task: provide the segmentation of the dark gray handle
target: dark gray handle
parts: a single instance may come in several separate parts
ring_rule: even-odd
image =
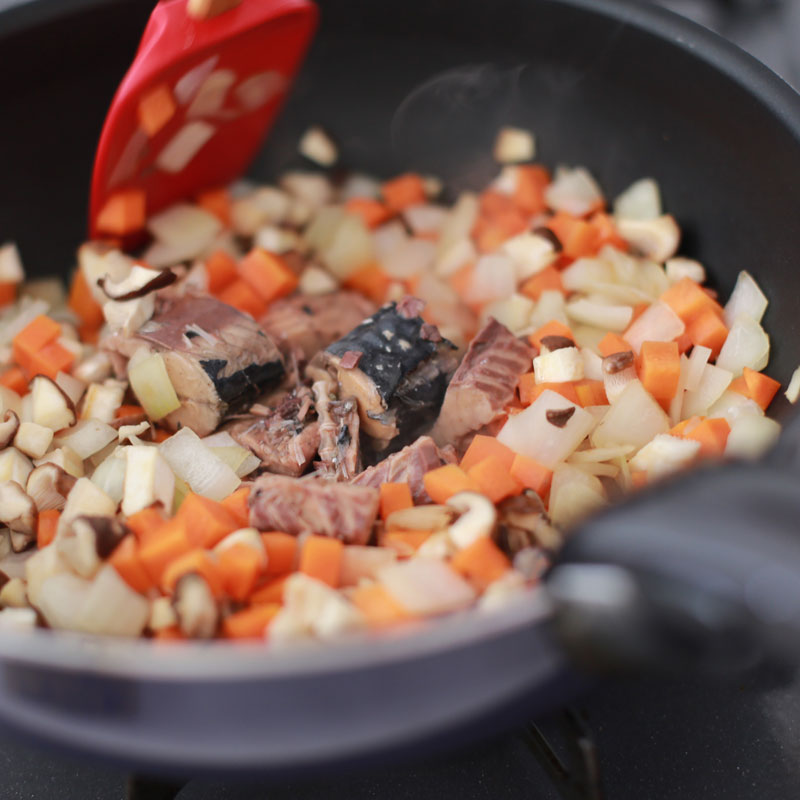
[[[794,424],[768,459],[756,464],[738,464],[695,471],[631,498],[628,502],[588,522],[570,538],[548,580],[555,605],[554,625],[557,635],[578,660],[591,665],[632,665],[724,671],[740,670],[763,660],[800,661],[800,447],[800,424]]]

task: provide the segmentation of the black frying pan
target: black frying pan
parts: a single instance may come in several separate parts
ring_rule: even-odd
[[[800,627],[800,488],[791,429],[768,463],[709,470],[635,499],[577,533],[543,591],[494,616],[466,614],[416,634],[267,653],[260,647],[200,646],[153,647],[146,642],[109,642],[48,634],[0,637],[0,718],[23,733],[59,746],[141,768],[186,771],[301,770],[428,748],[493,730],[562,703],[587,683],[569,663],[688,666],[721,671],[789,654]],[[401,3],[325,0],[318,40],[284,115],[252,174],[264,179],[293,164],[297,134],[314,121],[335,133],[347,164],[383,175],[408,167],[441,175],[453,189],[484,182],[495,170],[488,155],[498,126],[512,122],[536,130],[543,160],[588,165],[611,196],[642,175],[658,177],[668,207],[686,230],[684,252],[704,260],[719,291],[729,293],[740,268],[754,271],[771,301],[765,324],[773,334],[772,374],[785,383],[800,359],[797,252],[800,241],[800,100],[779,78],[732,46],[671,14],[620,0],[405,0]],[[85,227],[86,190],[94,144],[111,94],[132,53],[150,7],[146,0],[35,0],[0,14],[0,238],[16,238],[28,263],[41,274],[68,269]]]

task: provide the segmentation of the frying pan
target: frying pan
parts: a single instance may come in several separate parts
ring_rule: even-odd
[[[468,613],[414,633],[265,652],[261,647],[220,644],[154,647],[146,642],[114,642],[46,633],[0,637],[0,719],[9,727],[43,742],[140,769],[183,772],[296,771],[425,751],[496,730],[564,702],[594,680],[572,665],[668,666],[718,672],[743,669],[766,659],[794,659],[800,621],[800,499],[796,439],[800,434],[787,403],[777,409],[788,428],[774,453],[763,464],[707,469],[647,493],[598,518],[573,536],[543,590],[494,615]],[[800,99],[774,74],[720,38],[663,11],[623,0],[405,0],[401,3],[323,0],[321,32],[282,118],[251,173],[262,180],[294,165],[297,136],[311,121],[327,126],[339,141],[344,163],[384,176],[405,168],[438,174],[455,190],[483,182],[496,170],[488,155],[498,126],[516,124],[536,130],[543,161],[588,165],[611,196],[644,174],[659,178],[666,205],[686,230],[683,252],[705,262],[716,289],[728,294],[740,268],[754,271],[771,301],[765,324],[773,334],[772,375],[785,383],[800,359],[797,252],[800,241]],[[17,241],[34,274],[68,269],[83,232],[92,152],[105,109],[149,12],[149,1],[31,0],[0,14],[0,231]]]

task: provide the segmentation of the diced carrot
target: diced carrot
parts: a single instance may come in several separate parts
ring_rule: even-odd
[[[743,375],[734,378],[727,388],[728,390],[736,392],[750,398],[750,392],[746,381]]]
[[[189,493],[184,499],[176,516],[185,526],[187,538],[194,547],[212,548],[227,535],[240,527],[238,520],[233,514],[220,503],[194,493]]]
[[[404,622],[412,618],[411,614],[392,597],[382,585],[375,583],[358,587],[350,594],[350,601],[361,611],[370,627],[383,627]]]
[[[728,335],[728,329],[719,315],[712,308],[705,308],[687,324],[686,332],[692,343],[697,346],[704,346],[711,349],[713,359],[718,355]]]
[[[147,541],[160,530],[165,521],[164,515],[159,507],[152,506],[141,510],[128,517],[126,521],[127,526],[131,529],[140,543],[143,543]]]
[[[709,310],[721,316],[722,312],[721,306],[707,294],[699,284],[689,278],[685,277],[675,283],[661,295],[661,300],[669,305],[687,326],[702,313]]]
[[[564,212],[557,212],[545,225],[553,232],[562,244],[564,255],[574,259],[595,255],[597,251],[598,234],[591,224],[585,220],[576,218]]]
[[[154,584],[160,584],[163,572],[170,563],[192,549],[183,520],[174,517],[164,523],[152,534],[147,536],[142,542],[139,548],[139,558],[144,568]]]
[[[373,229],[378,227],[392,217],[392,211],[383,203],[373,198],[353,197],[348,200],[345,204],[345,210],[349,213],[360,216],[367,227]]]
[[[521,454],[516,454],[510,469],[511,476],[525,488],[534,490],[543,500],[548,495],[553,475],[553,471],[533,459]]]
[[[566,294],[566,293],[560,273],[554,266],[550,265],[526,280],[519,289],[520,293],[537,302],[544,291],[556,291]]]
[[[15,366],[3,372],[0,376],[0,385],[4,386],[14,391],[20,395],[26,394],[28,390],[28,381],[22,369]]]
[[[236,262],[231,255],[222,250],[217,250],[209,256],[205,263],[208,291],[213,294],[217,294],[237,280],[238,275]]]
[[[634,489],[640,489],[645,487],[648,482],[648,473],[645,471],[631,471],[630,476],[631,484]]]
[[[205,210],[218,218],[222,224],[226,226],[230,225],[231,215],[231,198],[228,189],[224,187],[218,187],[201,192],[196,197],[197,204]]]
[[[261,538],[266,550],[268,560],[266,574],[271,575],[281,575],[290,572],[294,569],[297,550],[297,539],[292,535],[282,532],[266,532],[261,534]]]
[[[82,323],[88,327],[96,328],[101,326],[104,320],[102,308],[92,294],[82,270],[78,268],[75,272],[72,279],[68,301],[68,306],[78,317]]]
[[[782,385],[779,382],[766,375],[755,371],[745,366],[743,372],[743,377],[746,383],[749,396],[765,411]]]
[[[249,527],[249,505],[250,487],[244,486],[238,489],[221,501],[221,505],[235,518],[240,527]]]
[[[678,347],[680,355],[688,352],[693,345],[690,335],[685,331],[675,340]]]
[[[377,262],[371,262],[358,269],[347,278],[344,283],[346,287],[365,295],[377,303],[383,303],[393,280],[380,266]]]
[[[629,251],[629,244],[619,233],[613,218],[608,214],[604,212],[596,212],[589,221],[595,233],[595,247],[598,252],[608,245],[625,252]]]
[[[73,352],[67,349],[57,342],[53,342],[41,348],[38,352],[25,356],[22,361],[18,362],[31,377],[41,373],[54,380],[59,372],[68,372],[75,360],[75,356]]]
[[[144,410],[141,406],[132,404],[124,404],[117,408],[114,414],[115,419],[122,419],[131,416],[137,416],[143,414]]]
[[[261,248],[253,248],[239,264],[239,273],[242,279],[252,286],[265,302],[269,303],[291,293],[297,286],[299,281],[297,276],[288,265],[284,259],[277,255]]]
[[[253,288],[249,283],[242,279],[238,278],[227,286],[217,295],[219,300],[256,318],[260,317],[266,308],[266,302]]]
[[[165,82],[146,92],[139,101],[137,108],[137,114],[140,128],[152,139],[169,121],[175,113],[177,107],[170,88]]]
[[[493,190],[487,190],[481,194],[481,209],[480,214],[472,230],[472,236],[480,252],[490,252],[496,249],[509,238],[528,229],[529,217],[518,208],[511,197]]]
[[[673,342],[654,341],[646,341],[642,344],[640,355],[639,377],[645,389],[658,400],[671,400],[677,391],[680,375],[680,356],[677,343]]]
[[[12,338],[13,356],[16,361],[20,363],[19,355],[26,356],[35,354],[45,346],[54,342],[61,334],[61,326],[49,317],[40,315],[35,318]]]
[[[686,433],[691,431],[693,429],[701,422],[701,418],[697,415],[676,424],[669,432],[670,435],[681,437],[684,437]]]
[[[608,405],[608,400],[603,382],[597,380],[584,379],[574,382],[573,386],[579,403],[582,407],[604,405]]]
[[[311,577],[321,581],[335,588],[339,586],[341,568],[344,546],[340,540],[325,536],[310,535],[305,540],[300,554],[299,571]]]
[[[155,426],[155,432],[153,437],[153,441],[157,443],[161,443],[172,436],[172,432],[166,430],[162,428]]]
[[[725,447],[730,430],[730,424],[723,418],[714,418],[703,420],[689,431],[683,433],[684,438],[700,441],[701,446],[700,455],[704,457],[720,456],[724,453]]]
[[[490,584],[504,575],[511,567],[509,560],[506,556],[489,537],[480,537],[471,544],[456,553],[451,560],[451,568],[466,578],[480,591],[484,591]]]
[[[165,592],[172,593],[180,578],[188,574],[196,574],[205,579],[213,595],[218,598],[223,596],[224,591],[218,564],[210,552],[202,549],[193,549],[182,554],[169,562],[163,570],[160,585]]]
[[[400,510],[413,507],[413,498],[408,483],[402,482],[391,482],[381,484],[379,489],[380,495],[380,512],[382,520],[386,520],[391,513]]]
[[[177,641],[182,641],[187,640],[188,637],[182,632],[179,626],[175,625],[159,629],[153,633],[153,641],[161,643],[167,643]]]
[[[536,383],[534,373],[526,373],[521,376],[519,383],[520,402],[525,406],[531,405],[546,390],[550,390],[556,392],[577,405],[581,404],[575,388],[575,384],[571,382],[559,383]]]
[[[432,535],[432,531],[408,530],[395,530],[385,532],[382,536],[380,542],[381,546],[394,549],[400,557],[411,557],[427,539]]]
[[[474,264],[468,263],[447,278],[450,285],[459,297],[474,311],[478,312],[484,303],[467,303],[465,298],[469,296],[472,285],[474,274]]]
[[[54,539],[60,516],[60,511],[53,509],[50,509],[39,512],[37,522],[37,546],[40,550],[50,544]]]
[[[443,504],[452,496],[463,491],[478,491],[478,487],[475,481],[471,478],[459,467],[453,464],[448,464],[430,471],[424,475],[423,480],[426,491],[434,503]]]
[[[516,170],[516,183],[513,195],[513,199],[516,206],[527,215],[531,216],[543,213],[546,209],[545,191],[550,181],[550,175],[547,169],[539,165],[517,165]]]
[[[18,284],[12,281],[0,281],[0,307],[8,305],[14,302],[17,294]]]
[[[97,229],[108,235],[123,237],[139,231],[144,227],[146,220],[146,196],[144,191],[140,189],[129,189],[114,193],[108,199],[98,215],[96,222]]]
[[[503,469],[509,470],[516,453],[492,436],[477,434],[472,440],[460,462],[461,469],[467,472],[474,466],[489,456],[493,456],[499,459]]]
[[[141,593],[145,593],[155,585],[155,581],[145,568],[140,556],[140,546],[135,536],[129,535],[123,538],[111,555],[108,560],[123,580],[134,590]]]
[[[613,332],[608,332],[598,344],[598,349],[603,358],[619,352],[627,352],[632,350],[630,344],[622,337],[618,334]]]
[[[252,547],[243,543],[226,548],[218,554],[218,563],[217,568],[225,593],[234,600],[242,602],[248,598],[252,592],[262,571],[262,556]]]
[[[523,488],[522,484],[512,477],[503,459],[497,456],[488,456],[470,468],[467,474],[477,483],[480,491],[494,503],[498,503],[505,498],[519,494]]]
[[[254,605],[230,615],[223,620],[221,630],[224,637],[230,639],[263,639],[272,620],[281,611],[281,605],[274,603],[266,604]]]
[[[423,179],[417,173],[406,173],[383,183],[381,187],[381,192],[388,208],[393,211],[400,211],[409,206],[424,203],[426,199]]]
[[[479,218],[490,220],[503,216],[509,213],[518,211],[514,199],[507,194],[498,191],[494,189],[486,189],[480,194],[479,201]]]
[[[570,339],[574,341],[575,337],[570,328],[557,320],[551,320],[528,336],[528,341],[540,350],[542,349],[541,339],[548,336],[562,336]]]
[[[283,604],[284,588],[289,575],[288,574],[273,578],[257,588],[251,595],[250,600],[251,604]]]

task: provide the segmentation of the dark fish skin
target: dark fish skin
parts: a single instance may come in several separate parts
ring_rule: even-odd
[[[294,535],[310,533],[338,539],[348,544],[365,544],[369,541],[378,512],[379,502],[379,491],[369,487],[333,482],[311,477],[299,479],[273,475],[263,475],[254,482],[249,496],[250,524],[260,530],[279,530]]]
[[[516,387],[522,374],[531,370],[534,351],[526,342],[513,335],[505,326],[492,318],[473,339],[460,365],[449,384],[438,420],[431,434],[439,445],[451,444],[460,447],[464,438],[483,428],[499,415],[514,398]]]

